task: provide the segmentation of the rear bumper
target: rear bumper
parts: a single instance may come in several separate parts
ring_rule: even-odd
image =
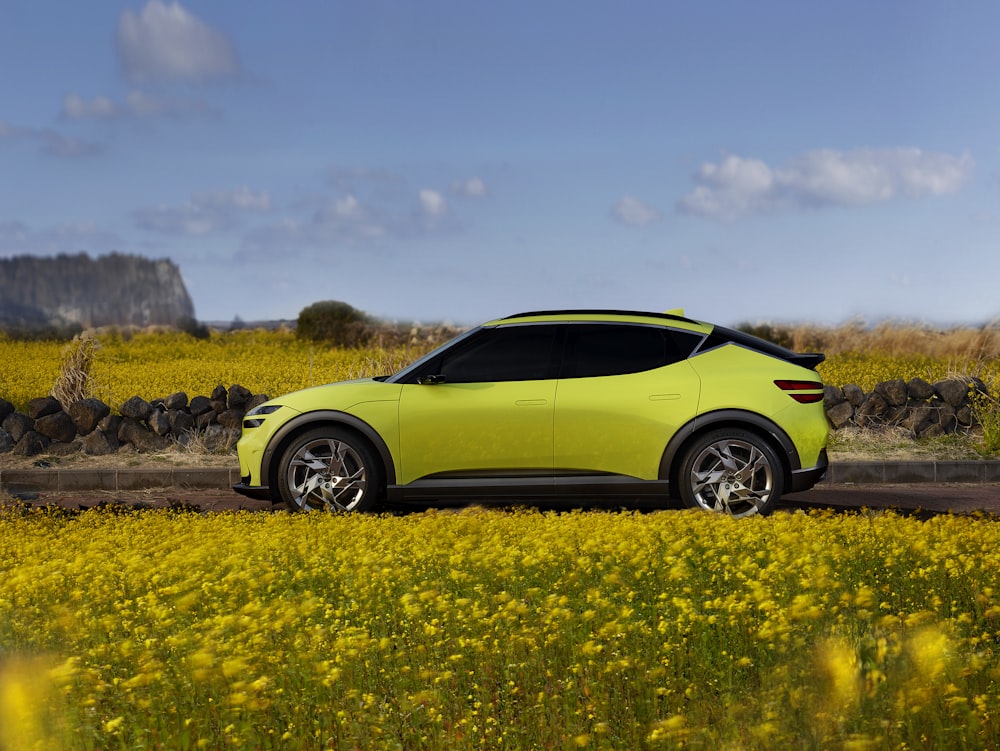
[[[232,486],[233,490],[238,493],[249,498],[257,500],[273,500],[268,486],[251,486],[242,482]]]
[[[826,449],[823,449],[820,453],[818,462],[815,466],[808,468],[792,471],[792,487],[786,492],[798,492],[810,489],[824,478],[829,466],[829,462]]]

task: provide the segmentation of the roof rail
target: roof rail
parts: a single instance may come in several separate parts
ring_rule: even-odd
[[[499,320],[533,316],[553,316],[578,314],[587,315],[617,315],[636,316],[683,321],[693,323],[700,323],[699,321],[669,312],[657,312],[611,309],[555,309],[551,310],[530,311],[507,316]]]

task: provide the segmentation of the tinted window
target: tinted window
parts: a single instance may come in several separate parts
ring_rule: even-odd
[[[551,360],[556,327],[547,325],[524,325],[485,330],[466,344],[444,354],[437,370],[449,383],[489,382],[494,381],[538,380],[552,377]]]
[[[699,336],[689,336],[658,327],[621,324],[602,324],[598,325],[567,325],[567,339],[561,377],[566,378],[593,377],[632,373],[654,369],[684,359],[698,342]]]

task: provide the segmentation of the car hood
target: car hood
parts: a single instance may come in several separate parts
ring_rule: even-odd
[[[292,409],[301,413],[323,409],[346,410],[360,403],[375,401],[398,401],[401,388],[401,384],[393,384],[371,378],[364,378],[327,384],[289,393],[271,400],[262,406],[275,405]]]

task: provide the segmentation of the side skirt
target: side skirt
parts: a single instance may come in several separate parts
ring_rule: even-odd
[[[531,500],[566,501],[607,499],[612,498],[669,500],[669,485],[667,480],[641,480],[631,477],[608,475],[589,476],[573,475],[550,477],[453,477],[420,479],[406,485],[390,485],[387,489],[387,500],[394,503],[437,500],[490,501]]]

